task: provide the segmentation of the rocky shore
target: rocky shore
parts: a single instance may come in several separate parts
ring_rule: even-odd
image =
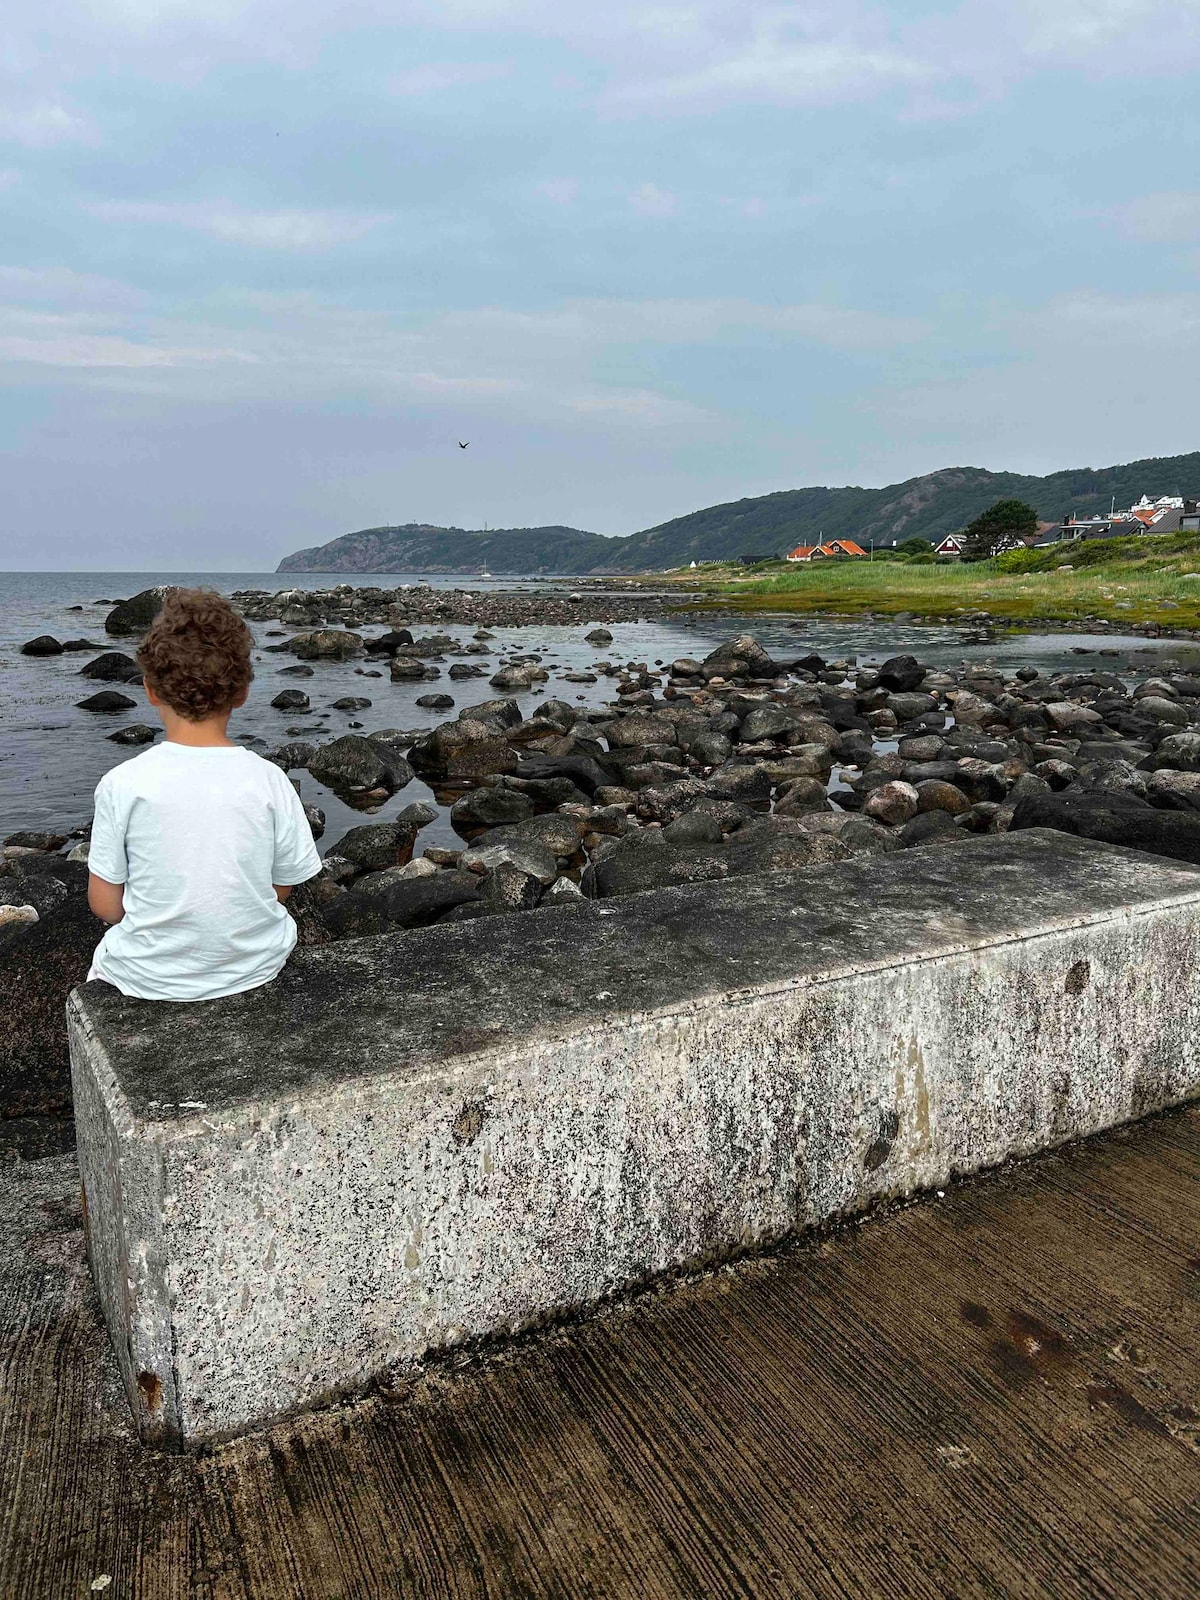
[[[237,591],[231,597],[249,621],[277,620],[291,627],[344,626],[351,629],[376,624],[395,626],[465,624],[488,628],[538,626],[572,626],[583,616],[604,623],[635,621],[692,605],[693,597],[674,593],[657,593],[629,579],[591,579],[578,588],[544,587],[537,590],[443,589],[417,585],[387,589],[354,587],[346,583],[329,590]]]
[[[306,771],[368,818],[419,776],[448,811],[458,843],[422,846],[421,833],[440,813],[425,800],[385,820],[365,820],[331,843],[321,874],[288,902],[305,944],[521,912],[586,896],[602,898],[706,879],[813,867],[861,853],[962,847],[975,835],[1031,826],[1049,827],[1200,863],[1200,678],[1177,673],[1130,682],[1093,657],[1074,671],[1046,677],[1026,666],[1010,677],[983,665],[936,671],[907,654],[870,669],[813,655],[774,661],[751,634],[730,639],[702,660],[595,665],[612,680],[613,698],[598,709],[547,696],[525,713],[514,695],[544,696],[549,674],[534,656],[487,660],[445,635],[417,638],[400,626],[367,641],[350,629],[319,627],[293,635],[276,647],[311,673],[351,651],[394,675],[463,670],[484,694],[432,729],[356,731],[320,744],[297,737],[263,752],[286,772]],[[69,1099],[61,1010],[67,991],[82,979],[100,930],[86,908],[86,833],[10,835],[0,852],[0,994],[11,1032],[0,1066],[0,1108],[9,1118],[61,1113]],[[324,817],[309,809],[315,836],[324,833]]]

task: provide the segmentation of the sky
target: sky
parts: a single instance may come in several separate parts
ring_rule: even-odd
[[[468,527],[562,524],[625,534],[711,503],[815,483],[881,485],[954,464],[1042,473],[1196,449],[1200,358],[1200,7],[1195,0],[639,0],[54,0],[8,0],[0,33],[0,565],[15,568],[266,570],[286,553],[364,526],[419,521]]]

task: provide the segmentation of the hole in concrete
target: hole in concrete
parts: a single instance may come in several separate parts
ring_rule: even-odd
[[[481,1101],[465,1103],[453,1121],[451,1132],[454,1141],[461,1146],[469,1145],[478,1135],[481,1130],[487,1114],[486,1102]]]
[[[1067,972],[1065,983],[1065,990],[1069,995],[1080,995],[1090,982],[1090,963],[1086,960],[1081,960],[1074,963]]]
[[[153,1413],[160,1409],[162,1402],[162,1382],[153,1372],[143,1371],[137,1377],[137,1387],[149,1412]]]
[[[876,1170],[888,1159],[899,1130],[899,1116],[895,1110],[889,1110],[881,1114],[878,1136],[868,1149],[864,1158],[864,1167],[867,1172]]]

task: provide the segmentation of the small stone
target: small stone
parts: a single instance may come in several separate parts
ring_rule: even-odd
[[[270,703],[274,709],[293,711],[298,710],[306,710],[310,708],[310,697],[302,691],[291,689],[279,692]]]
[[[20,646],[20,653],[27,656],[42,657],[62,654],[63,646],[57,639],[50,635],[40,635],[26,642]]]
[[[349,712],[355,712],[367,709],[372,706],[372,702],[369,698],[346,696],[339,699],[332,703],[332,709]]]
[[[148,724],[134,723],[120,729],[106,737],[109,741],[125,746],[136,746],[152,743],[157,736],[158,730]]]
[[[893,780],[871,790],[863,806],[863,814],[894,826],[906,824],[918,813],[919,799],[917,789],[908,783],[898,780]]]
[[[40,920],[37,910],[31,905],[8,905],[0,904],[0,928],[11,925],[34,924]]]

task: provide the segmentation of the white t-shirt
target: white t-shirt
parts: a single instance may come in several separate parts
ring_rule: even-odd
[[[255,988],[275,978],[296,944],[296,926],[272,888],[302,883],[320,871],[321,864],[300,800],[283,771],[242,746],[196,747],[164,742],[110,770],[97,785],[88,870],[111,884],[124,884],[124,920],[109,929],[95,952],[89,978],[102,978],[132,997],[180,1001],[213,998]]]

